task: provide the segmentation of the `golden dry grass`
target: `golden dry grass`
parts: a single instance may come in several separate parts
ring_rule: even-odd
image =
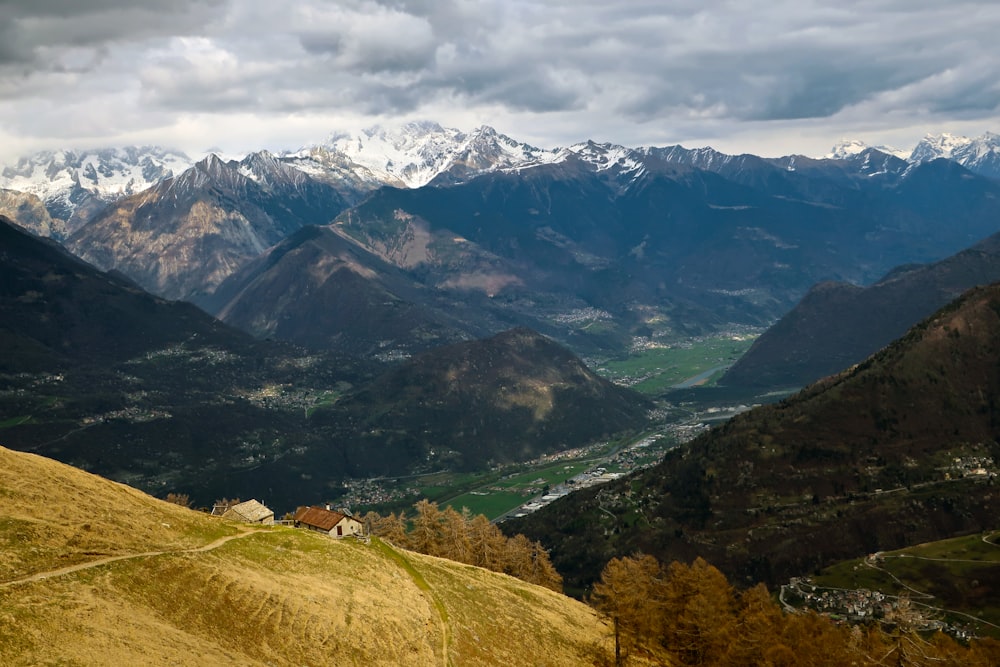
[[[65,561],[93,559],[76,546],[119,555],[163,551],[160,555],[127,558],[36,581],[0,584],[0,663],[7,665],[65,664],[72,665],[142,664],[147,665],[588,665],[595,645],[609,646],[609,629],[589,607],[560,595],[500,574],[409,552],[395,553],[380,543],[364,544],[281,527],[241,535],[206,551],[191,551],[224,533],[237,534],[237,526],[150,498],[142,493],[41,458],[0,449],[0,520],[20,528],[0,533],[9,539],[18,531],[25,540],[3,554],[3,581],[64,566]]]
[[[221,536],[237,532],[236,528],[199,513],[153,498],[133,488],[107,480],[45,458],[0,447],[0,583],[38,572],[115,555],[147,551],[176,550],[202,546]]]

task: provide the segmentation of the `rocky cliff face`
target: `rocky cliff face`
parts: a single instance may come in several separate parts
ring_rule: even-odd
[[[65,236],[66,230],[65,221],[57,218],[52,218],[41,199],[35,195],[13,190],[0,189],[0,215],[8,217],[14,223],[39,236],[61,239]]]
[[[104,270],[120,270],[151,292],[167,297],[188,299],[210,292],[239,267],[306,224],[326,223],[346,205],[337,192],[301,173],[263,155],[254,155],[241,162],[224,162],[214,154],[184,172],[138,194],[120,200],[67,240],[72,251]]]

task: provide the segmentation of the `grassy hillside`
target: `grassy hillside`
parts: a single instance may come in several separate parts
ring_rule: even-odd
[[[550,591],[502,575],[396,549],[375,539],[367,545],[285,527],[249,529],[160,501],[132,489],[43,458],[0,448],[0,495],[3,499],[0,521],[0,655],[6,665],[43,664],[299,665],[310,664],[460,665],[495,664],[586,665],[596,648],[609,641],[609,629],[590,608]]]

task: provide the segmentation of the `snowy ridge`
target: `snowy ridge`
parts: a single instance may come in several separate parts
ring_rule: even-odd
[[[238,169],[229,169],[227,165],[215,152],[210,154],[175,177],[170,177],[157,184],[162,196],[182,199],[197,191],[212,182],[221,184],[233,191],[241,188],[240,179],[248,180]]]
[[[726,155],[708,147],[689,149],[679,145],[631,148],[611,143],[582,142],[565,148],[543,149],[515,140],[486,125],[467,133],[424,120],[393,127],[374,126],[354,135],[335,133],[320,144],[277,155],[262,150],[238,160],[215,157],[201,166],[202,174],[190,173],[185,180],[196,181],[225,164],[237,166],[237,174],[266,188],[279,182],[305,187],[311,179],[331,185],[349,202],[356,202],[367,192],[385,185],[407,188],[458,183],[484,173],[521,170],[575,159],[614,179],[623,188],[649,172],[662,170],[666,165],[682,165],[722,173],[739,173],[755,169],[763,162],[794,170],[794,158],[765,159],[749,155]],[[48,151],[24,158],[0,171],[0,188],[34,194],[43,200],[54,218],[84,217],[94,206],[145,190],[171,177],[177,178],[194,167],[194,161],[178,151],[149,146],[82,151]],[[886,146],[872,147],[859,140],[843,140],[824,157],[851,162],[868,175],[900,172],[895,166],[876,156],[864,157],[872,149],[915,165],[936,158],[948,158],[982,175],[1000,179],[1000,136],[989,133],[975,139],[946,133],[927,136],[910,152]]]
[[[192,161],[181,152],[157,147],[133,147],[81,151],[45,151],[19,160],[16,165],[5,167],[0,174],[0,187],[33,194],[48,202],[57,199],[67,201],[67,192],[81,190],[108,201],[139,192],[168,177],[182,172],[191,166]]]
[[[567,153],[572,154],[584,161],[595,166],[598,171],[605,171],[613,169],[626,174],[637,172],[644,167],[641,157],[636,150],[614,144],[606,143],[598,144],[592,141],[574,145],[563,150]]]
[[[824,156],[827,159],[838,159],[843,160],[860,154],[869,149],[874,149],[880,152],[905,160],[909,160],[911,155],[911,151],[901,150],[887,145],[871,146],[862,141],[855,139],[844,139],[833,147],[829,153]]]
[[[976,138],[952,135],[947,133],[936,135],[927,135],[914,150],[911,158],[912,162],[922,162],[940,158],[945,158],[953,161],[974,172],[993,178],[1000,178],[1000,135],[988,132]]]
[[[264,187],[269,188],[280,183],[300,185],[308,179],[306,171],[290,165],[269,151],[263,150],[248,155],[239,162],[230,160],[229,164],[235,166],[242,175]]]
[[[939,135],[927,134],[915,148],[910,157],[913,162],[923,162],[939,158],[953,159],[956,153],[960,153],[972,144],[973,140],[964,136],[957,136],[946,132]]]
[[[829,159],[848,159],[872,148],[879,151],[917,164],[940,158],[952,160],[973,171],[984,173],[996,171],[1000,164],[1000,135],[986,131],[982,136],[974,138],[946,133],[936,135],[928,134],[910,152],[886,146],[871,146],[860,140],[845,140],[837,144],[825,157]]]
[[[442,175],[453,171],[463,178],[484,172],[552,161],[555,152],[542,150],[514,140],[485,125],[468,134],[456,129],[443,128],[435,122],[410,122],[396,129],[377,126],[366,129],[359,135],[334,134],[322,145],[301,150],[288,156],[296,161],[295,166],[318,175],[326,168],[352,169],[359,166],[362,180],[411,188],[425,186]],[[302,163],[309,159],[318,164],[308,165]]]

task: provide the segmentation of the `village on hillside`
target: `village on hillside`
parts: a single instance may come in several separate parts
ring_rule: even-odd
[[[863,623],[877,622],[889,625],[904,625],[919,632],[942,631],[960,640],[968,640],[973,634],[968,625],[942,620],[942,610],[913,600],[907,596],[894,596],[867,589],[848,589],[817,586],[810,577],[794,577],[780,588],[779,601],[786,610],[792,613],[810,610],[840,622]],[[868,559],[877,559],[880,554],[872,554]]]

